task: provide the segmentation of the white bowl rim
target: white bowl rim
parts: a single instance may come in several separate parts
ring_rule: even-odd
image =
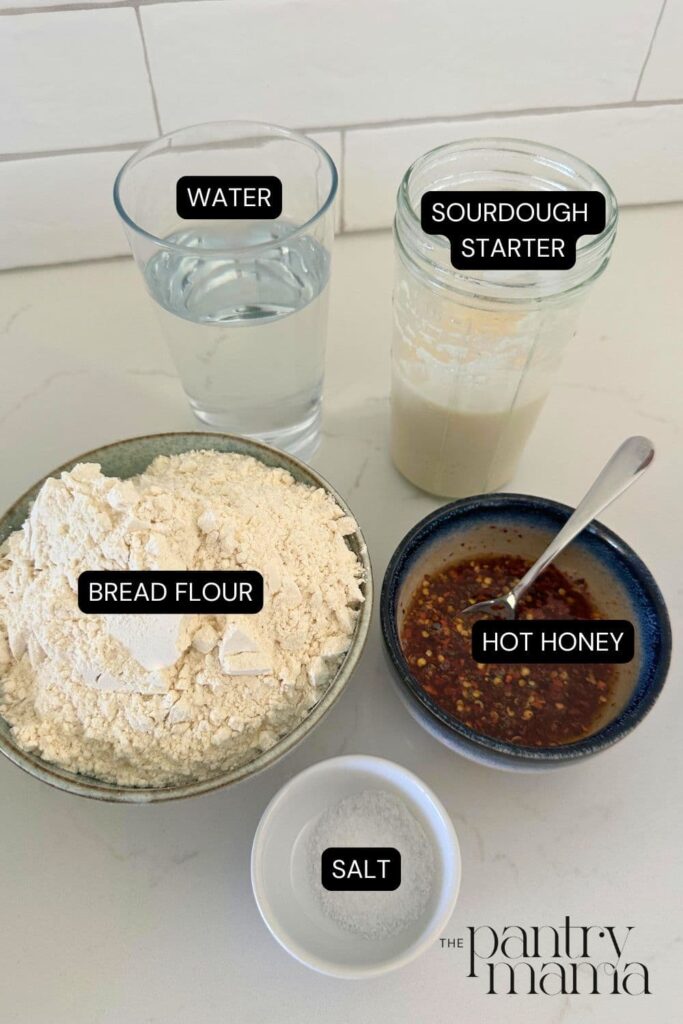
[[[319,761],[298,773],[286,782],[273,797],[263,812],[253,839],[251,857],[251,882],[255,901],[260,914],[271,935],[285,951],[300,963],[321,974],[347,980],[357,980],[381,975],[402,967],[416,959],[430,947],[450,919],[459,896],[462,873],[462,858],[458,838],[449,813],[431,788],[413,772],[394,761],[373,755],[348,754]],[[429,801],[437,813],[446,833],[448,846],[453,857],[454,869],[441,879],[440,904],[420,937],[406,949],[382,962],[364,967],[347,967],[311,953],[290,937],[269,913],[269,903],[261,881],[260,858],[265,837],[273,817],[294,787],[313,775],[342,769],[365,770],[380,777],[388,770],[413,786],[425,802]],[[432,837],[442,849],[446,846],[432,830]],[[446,891],[448,898],[444,901],[443,896]]]

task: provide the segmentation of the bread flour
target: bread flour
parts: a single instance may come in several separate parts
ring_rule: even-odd
[[[158,457],[144,473],[127,481],[103,476],[97,464],[83,464],[44,484],[22,529],[11,535],[0,550],[0,709],[20,746],[71,770],[123,785],[158,786],[207,776],[247,762],[291,730],[317,701],[349,643],[361,601],[363,568],[344,538],[357,527],[326,491],[297,483],[289,473],[242,455],[206,451]],[[255,616],[85,615],[77,607],[77,579],[82,570],[120,570],[253,569],[264,574],[264,609]]]

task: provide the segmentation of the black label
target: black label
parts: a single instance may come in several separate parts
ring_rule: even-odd
[[[401,885],[401,854],[396,848],[329,848],[323,851],[321,861],[321,878],[323,887],[332,891],[394,891]]]
[[[541,663],[554,664],[627,663],[634,658],[634,626],[628,620],[478,620],[472,627],[472,657],[476,662],[498,664]]]
[[[214,175],[204,176],[181,176],[176,185],[176,211],[182,219],[205,219],[228,220],[235,219],[266,220],[278,218],[282,211],[282,184],[279,178],[272,176],[218,176]]]
[[[451,243],[451,263],[458,270],[524,270],[571,269],[576,263],[576,242],[584,234],[598,234],[604,230],[606,221],[606,203],[604,194],[597,191],[565,191],[558,193],[526,191],[427,191],[421,198],[421,227],[429,235],[445,235]]]
[[[181,614],[256,614],[263,608],[263,576],[257,571],[146,571],[86,571],[80,574],[78,581],[78,606],[81,612],[103,614],[111,613],[126,614],[172,613]]]

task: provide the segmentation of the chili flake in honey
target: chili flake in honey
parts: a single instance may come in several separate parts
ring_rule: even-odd
[[[423,579],[407,607],[401,632],[401,645],[413,677],[438,706],[470,728],[484,735],[521,746],[556,746],[578,740],[592,732],[614,691],[615,667],[608,664],[524,665],[480,664],[471,657],[471,621],[460,618],[459,611],[470,604],[506,593],[524,574],[532,563],[519,557],[506,555],[471,558],[452,564]],[[548,567],[517,605],[519,619],[600,619],[583,580],[571,581],[554,566]]]

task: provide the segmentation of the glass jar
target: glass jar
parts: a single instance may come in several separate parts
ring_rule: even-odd
[[[513,139],[473,139],[436,148],[421,157],[408,169],[399,188],[394,229],[396,256],[391,403],[391,448],[395,465],[410,481],[425,490],[441,496],[458,497],[499,489],[512,478],[520,455],[545,400],[566,344],[574,334],[579,307],[589,285],[603,272],[609,260],[617,226],[617,202],[608,184],[591,166],[559,150]],[[420,225],[420,199],[427,190],[525,190],[529,191],[598,190],[606,196],[606,227],[600,235],[585,235],[578,240],[576,265],[569,270],[462,272],[450,263],[450,245],[445,237],[425,234]]]

